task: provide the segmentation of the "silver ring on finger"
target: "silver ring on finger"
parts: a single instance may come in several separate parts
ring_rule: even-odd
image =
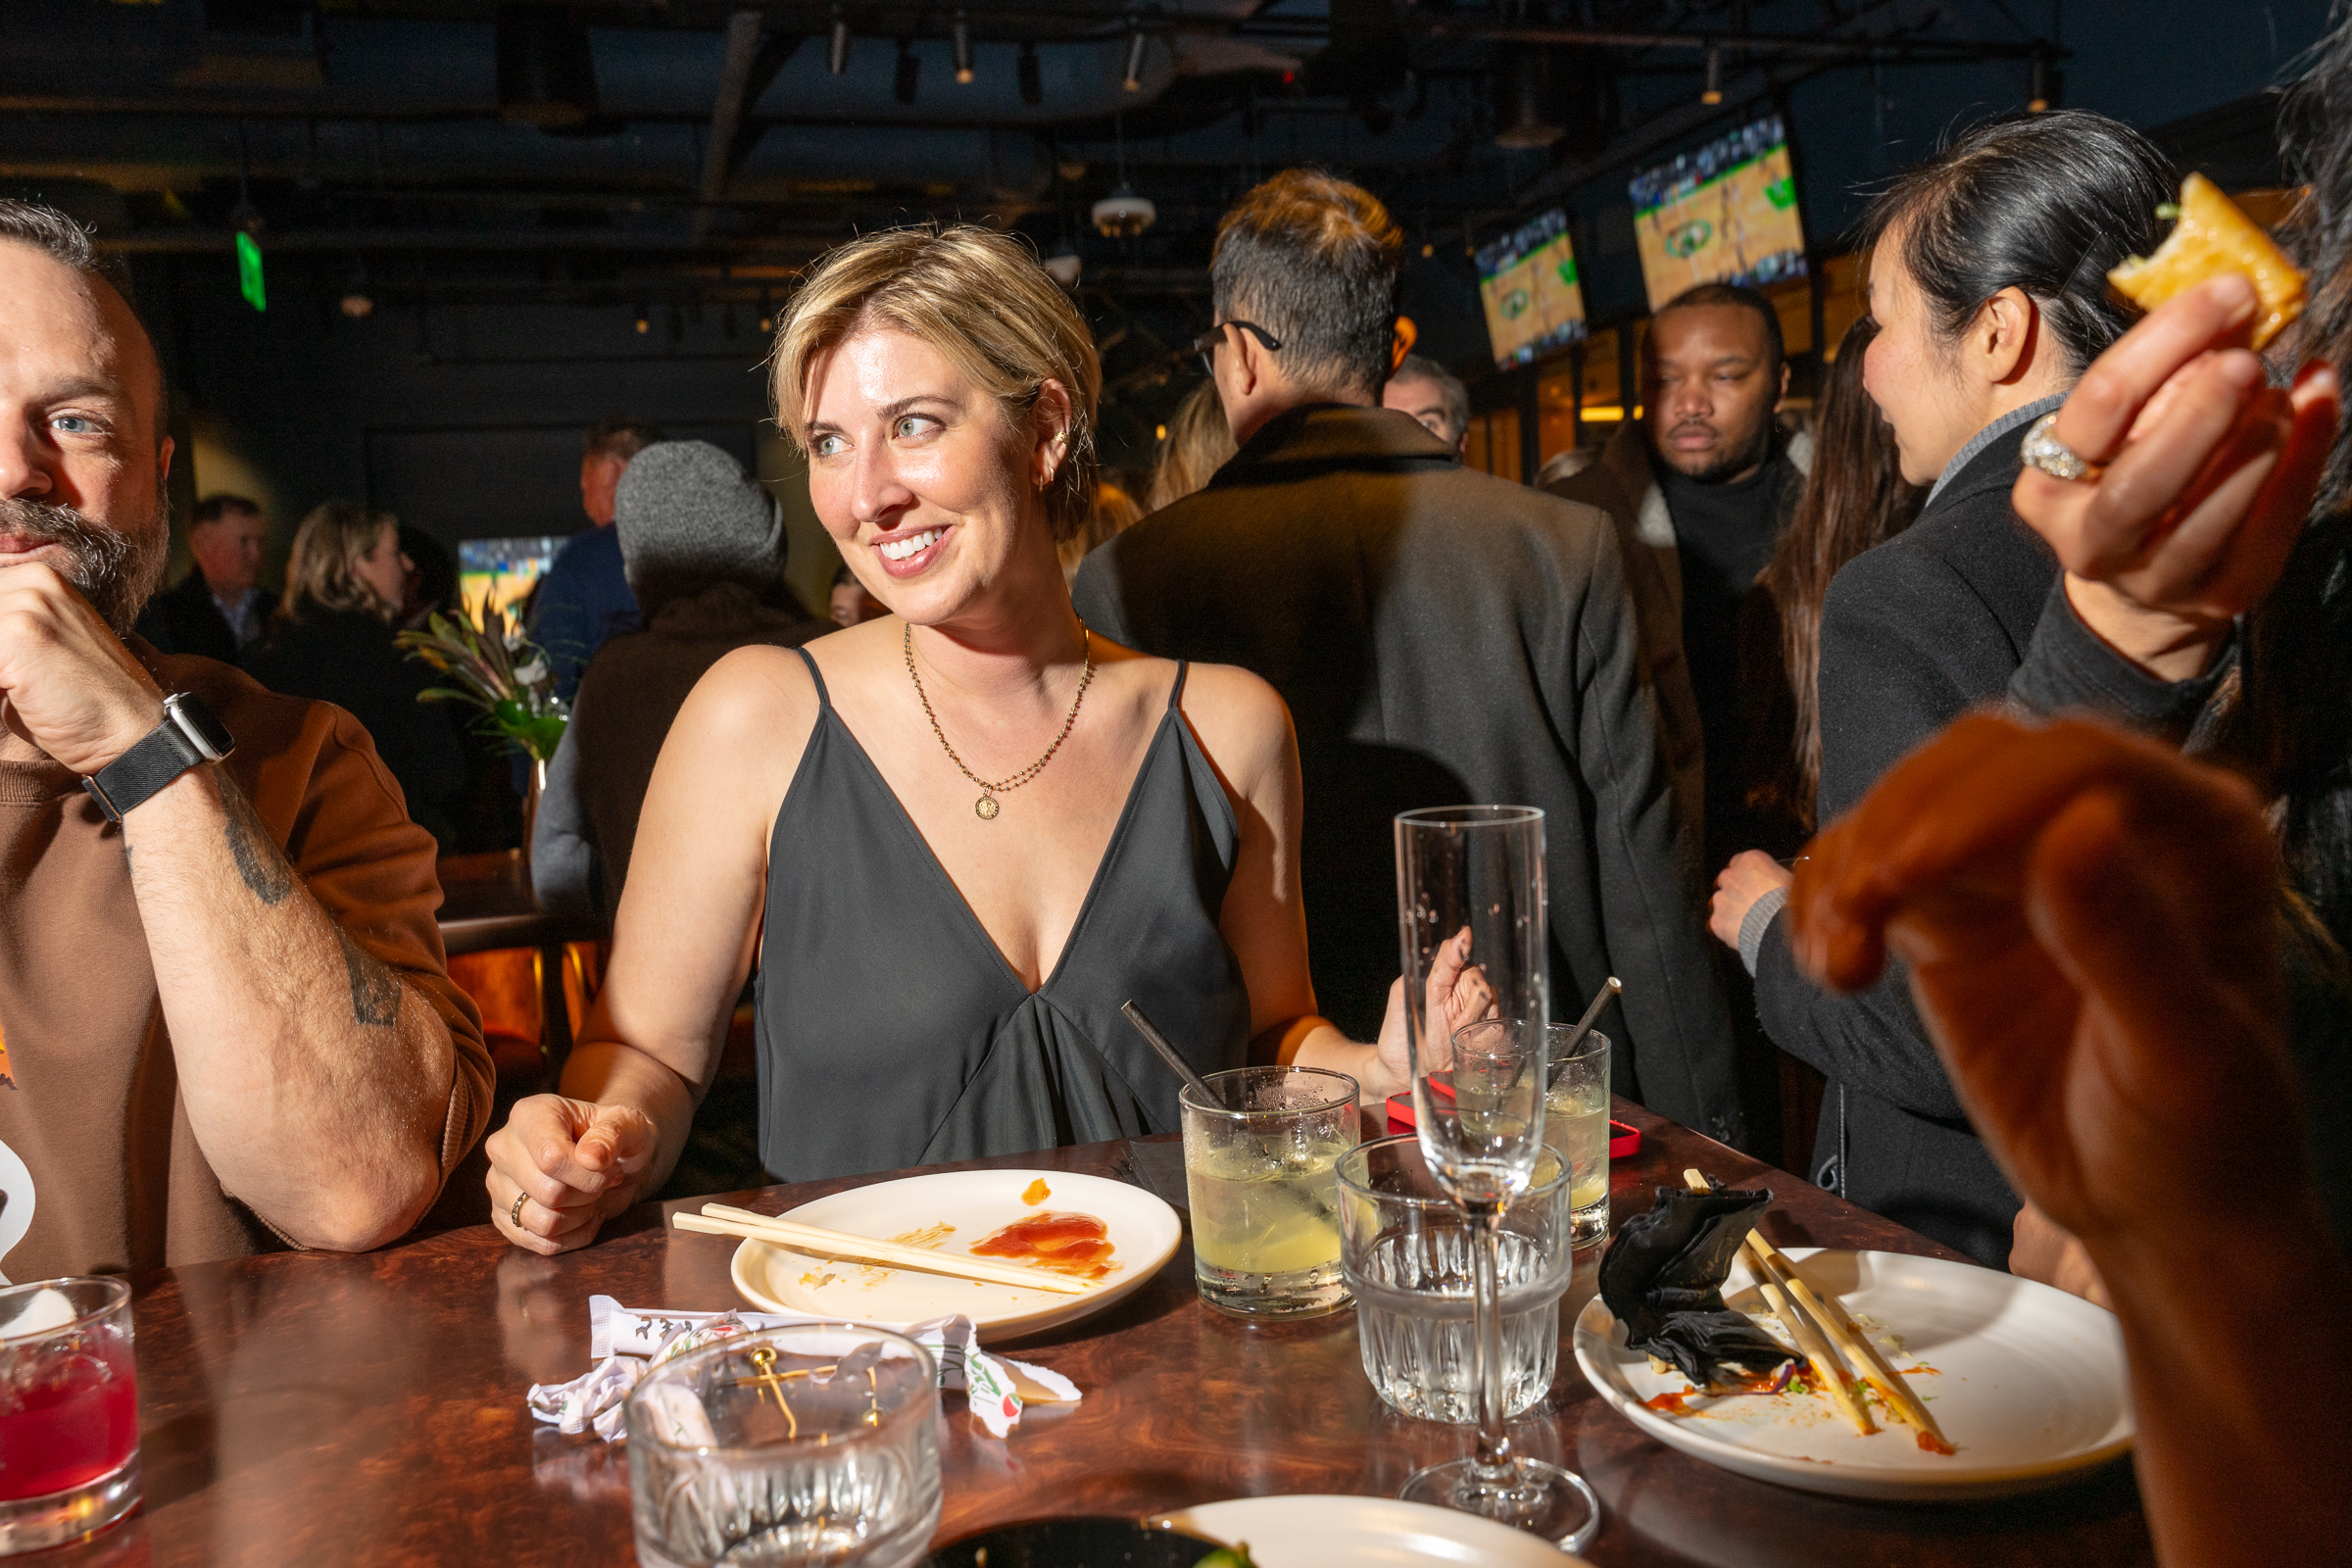
[[[528,1200],[527,1191],[520,1191],[510,1210],[510,1225],[519,1231],[521,1210]]]
[[[2053,434],[2059,412],[2052,412],[2036,419],[2029,428],[2021,448],[2022,464],[2064,481],[2082,480],[2093,473],[2094,466],[2063,443]]]

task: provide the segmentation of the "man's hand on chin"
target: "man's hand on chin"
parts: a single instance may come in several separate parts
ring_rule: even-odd
[[[32,561],[0,569],[0,714],[8,728],[76,774],[94,774],[154,729],[163,719],[162,691],[85,598],[46,562]]]

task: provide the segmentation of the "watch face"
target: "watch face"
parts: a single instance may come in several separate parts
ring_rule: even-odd
[[[229,755],[234,749],[233,737],[197,696],[182,693],[172,699],[170,706],[179,727],[210,760],[218,760]]]

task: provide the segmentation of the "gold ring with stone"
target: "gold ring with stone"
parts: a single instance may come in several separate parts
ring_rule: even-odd
[[[528,1200],[527,1191],[518,1192],[516,1199],[510,1211],[510,1225],[516,1229],[520,1229],[519,1219],[522,1208]]]

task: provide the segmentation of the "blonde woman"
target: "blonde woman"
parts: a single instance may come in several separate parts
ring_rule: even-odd
[[[1223,464],[1235,455],[1237,447],[1213,381],[1202,381],[1180,404],[1173,417],[1146,497],[1146,514],[1157,511],[1203,488]]]
[[[457,839],[452,810],[465,790],[467,770],[464,743],[446,709],[416,701],[432,678],[426,667],[406,659],[392,643],[411,563],[401,550],[395,518],[346,501],[329,501],[313,510],[299,526],[288,563],[285,593],[271,620],[270,638],[246,656],[244,666],[261,684],[280,693],[334,703],[352,713],[369,731],[382,761],[399,784],[412,819],[432,832],[446,854]]]
[[[793,649],[740,649],[700,682],[670,731],[644,806],[606,986],[557,1094],[524,1100],[489,1144],[496,1222],[516,1244],[547,1253],[586,1244],[604,1218],[662,1187],[714,1069],[735,999],[757,965],[761,1160],[782,1180],[812,1179],[1172,1129],[1179,1083],[1117,1012],[1132,998],[1203,1072],[1275,1056],[1352,1072],[1370,1102],[1402,1085],[1401,1026],[1374,1046],[1351,1043],[1314,1014],[1298,890],[1299,767],[1285,709],[1265,683],[1239,669],[1149,659],[1090,634],[1073,612],[1055,552],[1085,521],[1096,490],[1095,418],[1101,372],[1083,320],[1024,247],[992,231],[961,227],[885,231],[836,250],[812,271],[780,325],[773,367],[777,421],[808,454],[811,503],[856,576],[892,613]]]

